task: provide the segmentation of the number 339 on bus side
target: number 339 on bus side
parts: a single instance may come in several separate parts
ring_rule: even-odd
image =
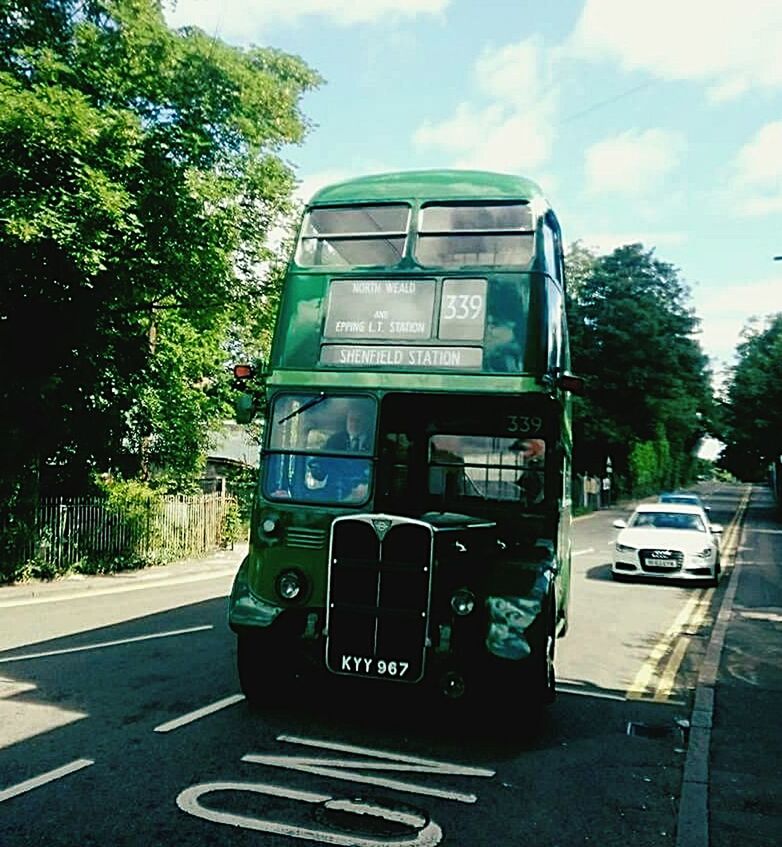
[[[517,433],[522,435],[539,433],[542,427],[542,418],[538,416],[512,415],[506,415],[506,431],[509,433]]]

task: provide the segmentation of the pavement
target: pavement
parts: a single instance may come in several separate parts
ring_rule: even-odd
[[[697,681],[680,797],[676,847],[782,847],[782,511],[775,504],[768,488],[753,485],[738,540],[734,565],[723,577],[724,593]],[[106,576],[72,577],[49,583],[33,582],[0,588],[0,607],[46,598],[115,590],[120,586],[146,586],[153,580],[192,582],[234,572],[247,552],[247,542],[202,558]]]
[[[156,581],[165,581],[167,585],[191,583],[234,574],[248,551],[248,542],[237,543],[230,549],[221,549],[203,557],[188,559],[166,564],[102,575],[88,575],[74,574],[52,581],[33,580],[8,586],[0,586],[0,608],[28,604],[33,605],[39,602],[57,599],[70,599],[79,596],[98,596],[105,593],[145,588]]]
[[[698,679],[682,788],[677,847],[776,847],[782,845],[782,599],[782,511],[774,502],[769,488],[753,485],[736,557]]]

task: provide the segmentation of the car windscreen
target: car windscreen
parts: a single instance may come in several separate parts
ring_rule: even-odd
[[[652,512],[636,512],[630,520],[628,526],[632,528],[642,528],[647,527],[661,529],[690,530],[705,532],[706,528],[700,516],[696,514],[688,513],[656,511]]]

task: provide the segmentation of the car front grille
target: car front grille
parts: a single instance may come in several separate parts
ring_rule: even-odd
[[[674,573],[681,570],[684,559],[684,555],[682,551],[667,549],[643,549],[639,551],[639,560],[643,571],[648,573],[665,574]]]

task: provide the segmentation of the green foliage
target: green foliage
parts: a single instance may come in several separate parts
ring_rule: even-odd
[[[235,467],[227,470],[226,474],[228,494],[236,500],[239,512],[239,519],[243,527],[248,527],[250,522],[254,500],[258,486],[258,469],[253,467]]]
[[[123,550],[115,556],[87,562],[77,569],[88,573],[111,572],[133,568],[143,567],[159,563],[157,552],[160,545],[160,526],[156,518],[160,510],[160,494],[141,481],[117,479],[107,476],[98,481],[98,487],[106,497],[107,512],[121,524],[128,542]]]
[[[243,524],[240,513],[239,505],[235,499],[230,499],[227,504],[221,527],[221,534],[220,545],[225,548],[229,547],[233,550],[234,543],[242,537],[243,531]]]
[[[575,470],[603,476],[608,456],[613,462],[615,490],[624,486],[639,492],[683,483],[692,466],[691,457],[713,413],[707,360],[694,337],[699,323],[688,303],[689,292],[673,266],[659,260],[639,243],[620,247],[607,256],[595,256],[577,244],[568,256],[569,299],[568,304],[573,370],[586,379],[586,396],[574,401],[574,458]]]
[[[630,451],[629,466],[633,488],[633,493],[637,496],[642,496],[650,493],[658,487],[659,481],[659,472],[658,459],[654,443],[649,441],[635,443]]]
[[[0,0],[0,248],[4,260],[0,291],[0,399],[4,412],[0,433],[0,501],[9,514],[0,516],[0,550],[15,544],[29,522],[40,489],[64,494],[84,491],[95,470],[143,477],[167,488],[183,488],[199,473],[209,430],[228,414],[231,387],[226,368],[236,338],[265,340],[277,292],[279,259],[266,237],[292,210],[293,172],[278,154],[284,145],[301,142],[309,126],[299,107],[303,93],[321,81],[299,58],[270,49],[233,47],[194,28],[173,31],[166,26],[158,0]]]
[[[737,349],[738,362],[733,369],[724,407],[724,428],[721,436],[726,445],[719,462],[722,467],[739,478],[749,481],[764,479],[767,466],[782,453],[782,312],[767,318],[764,324],[753,322],[746,327],[743,334],[744,339]]]

